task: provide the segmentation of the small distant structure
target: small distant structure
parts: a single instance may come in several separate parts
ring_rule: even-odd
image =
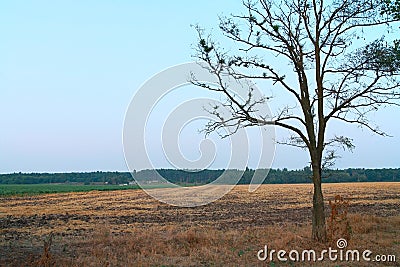
[[[158,184],[162,182],[158,180],[147,180],[149,181],[145,181],[145,183],[150,184]]]

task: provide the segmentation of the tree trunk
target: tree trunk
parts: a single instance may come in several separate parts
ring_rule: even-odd
[[[314,189],[313,196],[312,219],[312,238],[317,241],[321,242],[325,242],[327,239],[327,235],[325,222],[324,203],[321,184],[321,166],[321,164],[313,165],[313,177]]]

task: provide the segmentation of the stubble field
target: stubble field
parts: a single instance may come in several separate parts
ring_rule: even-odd
[[[187,208],[174,207],[158,202],[140,190],[132,190],[101,192],[65,193],[30,196],[0,197],[0,266],[181,266],[375,266],[398,266],[400,259],[395,262],[380,263],[352,262],[295,262],[261,261],[257,259],[257,252],[267,244],[274,249],[310,249],[321,250],[330,245],[334,246],[334,240],[327,244],[315,243],[310,239],[312,190],[312,185],[298,184],[300,185],[264,185],[252,193],[248,193],[248,186],[239,186],[216,202],[201,207]],[[331,213],[327,202],[339,194],[349,201],[348,216],[351,229],[351,237],[348,241],[348,248],[370,249],[377,253],[388,255],[397,254],[400,250],[400,183],[351,183],[347,184],[324,184],[327,217]]]

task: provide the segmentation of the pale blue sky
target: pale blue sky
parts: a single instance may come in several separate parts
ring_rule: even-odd
[[[126,171],[122,147],[122,128],[125,111],[134,93],[140,85],[154,74],[168,67],[192,60],[192,45],[196,40],[196,32],[189,25],[197,23],[216,32],[218,15],[236,12],[240,6],[240,1],[66,1],[14,0],[0,2],[0,173],[19,172],[49,172],[111,170]],[[397,121],[400,116],[400,109],[385,109],[375,116],[382,127],[395,137],[389,138],[379,138],[353,127],[337,127],[338,131],[355,138],[356,150],[352,153],[343,153],[343,158],[338,162],[337,167],[364,167],[368,168],[399,167],[400,127]],[[301,168],[306,165],[307,157],[303,152],[284,147],[278,147],[273,168]]]

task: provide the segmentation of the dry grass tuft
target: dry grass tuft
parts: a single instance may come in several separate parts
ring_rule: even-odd
[[[329,200],[330,215],[327,221],[327,228],[328,240],[333,244],[340,238],[345,238],[348,242],[351,238],[352,230],[348,218],[348,213],[349,201],[344,199],[341,195],[336,195],[333,201]]]
[[[33,262],[34,267],[35,266],[48,267],[55,266],[55,260],[50,251],[52,245],[53,239],[53,235],[51,232],[50,235],[46,238],[44,239],[43,243],[43,252],[39,259]]]

